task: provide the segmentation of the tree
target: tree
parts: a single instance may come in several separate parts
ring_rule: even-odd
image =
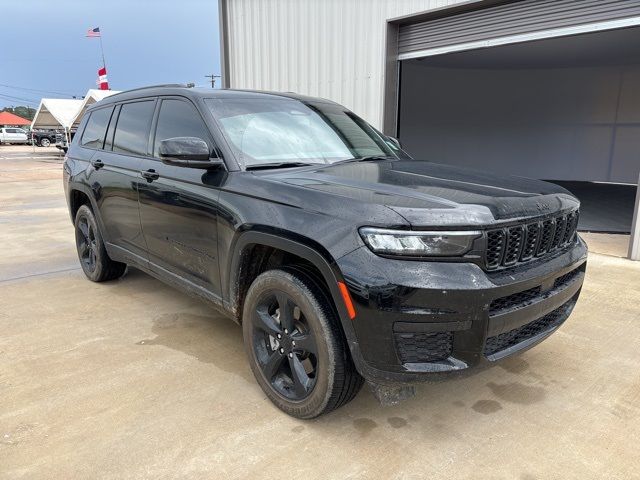
[[[36,109],[26,106],[17,106],[15,107],[6,107],[0,110],[2,112],[7,112],[12,113],[21,117],[32,121],[36,113]]]

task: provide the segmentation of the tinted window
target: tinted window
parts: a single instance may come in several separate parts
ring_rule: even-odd
[[[191,104],[185,101],[169,99],[162,102],[157,124],[154,146],[154,155],[158,157],[159,146],[161,141],[169,138],[178,137],[197,137],[205,141],[210,145],[208,130],[195,107]]]
[[[112,120],[110,121],[105,140],[104,147],[105,150],[112,150],[114,133],[116,124],[120,110],[120,106],[116,106],[113,112],[112,116]]]
[[[81,142],[82,146],[93,148],[102,148],[107,128],[111,114],[113,108],[103,108],[103,109],[92,111],[82,136],[82,140]]]
[[[113,151],[130,154],[142,155],[146,155],[147,151],[148,135],[155,104],[153,101],[145,101],[126,104],[122,105],[118,120],[114,137]]]
[[[292,99],[278,98],[249,98],[224,100],[207,99],[206,102],[239,159],[246,166],[277,162],[329,163],[367,156],[396,156],[395,154],[373,128],[350,112],[338,105],[325,103],[307,103]]]

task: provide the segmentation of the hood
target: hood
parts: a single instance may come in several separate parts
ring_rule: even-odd
[[[264,171],[263,175],[276,182],[297,186],[364,203],[382,205],[391,209],[406,219],[414,227],[441,225],[459,226],[486,225],[495,222],[546,215],[580,206],[578,200],[562,187],[546,182],[518,177],[497,175],[492,173],[416,160],[391,160],[341,163],[319,167]]]

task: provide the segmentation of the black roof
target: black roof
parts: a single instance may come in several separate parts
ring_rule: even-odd
[[[200,88],[194,88],[178,84],[169,84],[144,87],[120,92],[112,95],[98,102],[100,106],[117,102],[161,95],[179,95],[188,97],[213,98],[238,98],[285,97],[307,102],[336,103],[329,100],[301,95],[291,92],[273,92],[253,90],[222,89]]]

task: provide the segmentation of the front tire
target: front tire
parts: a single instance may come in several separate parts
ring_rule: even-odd
[[[363,380],[356,370],[348,351],[340,326],[327,295],[311,277],[299,270],[270,270],[258,276],[248,290],[243,309],[243,333],[245,347],[254,376],[265,393],[276,406],[289,415],[303,419],[310,419],[331,411],[345,404],[355,397],[362,385]]]
[[[121,277],[125,272],[126,268],[126,264],[113,261],[107,254],[101,234],[92,211],[87,205],[82,205],[77,211],[74,224],[75,228],[76,246],[81,266],[88,279],[95,282],[107,281]]]
[[[45,137],[46,138],[41,138],[39,142],[39,146],[44,147],[49,147],[51,143],[49,139]]]

